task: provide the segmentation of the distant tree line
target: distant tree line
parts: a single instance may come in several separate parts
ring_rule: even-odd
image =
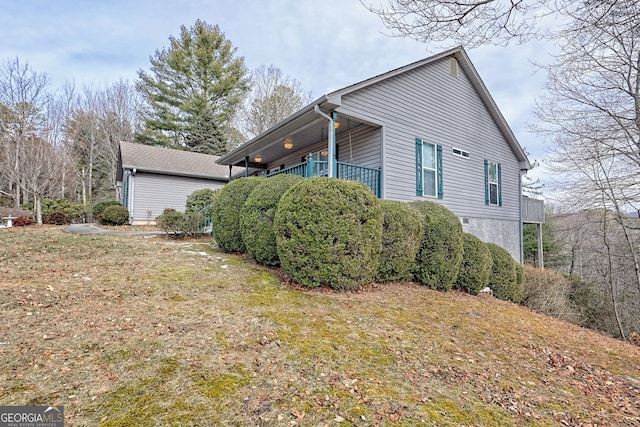
[[[88,213],[92,205],[100,201],[120,199],[116,179],[119,143],[125,140],[210,154],[221,155],[285,118],[309,102],[310,96],[295,79],[285,76],[278,68],[261,66],[251,74],[246,68],[244,62],[219,28],[198,20],[191,28],[181,27],[179,37],[169,37],[169,47],[158,50],[150,58],[151,65],[149,71],[139,70],[136,83],[121,80],[98,87],[88,86],[80,88],[69,82],[60,87],[53,87],[47,74],[37,71],[18,58],[6,60],[0,66],[0,206],[32,208],[38,222],[42,224],[42,203],[50,199],[65,199],[83,205]]]

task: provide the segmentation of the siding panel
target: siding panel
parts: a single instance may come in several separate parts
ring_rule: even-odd
[[[179,211],[184,212],[186,205],[186,200],[188,196],[196,190],[205,188],[218,189],[222,187],[227,182],[193,178],[138,172],[134,177],[133,207],[132,218],[132,224],[146,223],[150,221],[154,221],[157,216],[161,215],[165,208],[173,208]]]
[[[419,137],[430,143],[443,145],[443,170],[444,200],[430,199],[445,205],[460,217],[501,219],[519,221],[519,190],[520,174],[518,160],[462,69],[457,78],[449,74],[447,57],[438,61],[380,82],[343,97],[340,112],[367,117],[383,125],[385,130],[384,153],[385,157],[384,184],[385,198],[409,201],[419,199],[415,194],[415,138]],[[503,207],[485,206],[484,201],[484,158],[502,163],[502,187]],[[450,150],[455,146],[471,153],[469,160],[454,156]]]

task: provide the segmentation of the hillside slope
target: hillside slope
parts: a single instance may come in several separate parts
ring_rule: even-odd
[[[0,405],[64,405],[68,425],[142,426],[147,425],[435,425],[439,426],[566,425],[640,425],[640,349],[510,303],[453,292],[441,293],[413,284],[372,285],[357,293],[300,290],[281,282],[275,270],[267,270],[239,257],[215,252],[206,242],[179,242],[135,236],[71,236],[56,228],[0,229],[0,304],[3,324],[0,333]]]

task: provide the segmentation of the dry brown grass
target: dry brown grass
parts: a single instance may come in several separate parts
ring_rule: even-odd
[[[281,283],[275,271],[261,268],[243,258],[215,252],[205,240],[186,242],[136,236],[74,236],[52,227],[0,230],[0,307],[3,315],[0,336],[0,405],[64,405],[68,425],[138,426],[171,425],[439,425],[640,425],[640,349],[511,304],[454,292],[440,293],[412,284],[374,285],[359,293],[303,291]]]

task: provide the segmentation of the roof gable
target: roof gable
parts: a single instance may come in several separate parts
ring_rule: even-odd
[[[124,141],[120,143],[119,172],[123,169],[137,169],[137,171],[180,176],[221,180],[228,181],[229,167],[215,163],[221,157],[212,155],[134,143]]]
[[[520,165],[520,169],[532,169],[526,154],[496,104],[465,51],[461,46],[440,53],[345,87],[325,95],[319,98],[276,125],[220,158],[219,164],[237,164],[238,160],[250,155],[255,149],[264,148],[269,145],[273,145],[275,139],[279,138],[286,134],[289,128],[309,126],[312,121],[320,117],[314,113],[314,106],[332,110],[340,107],[343,96],[355,93],[370,86],[423,66],[433,63],[443,58],[453,56],[468,77],[473,87],[482,101],[512,150]]]

